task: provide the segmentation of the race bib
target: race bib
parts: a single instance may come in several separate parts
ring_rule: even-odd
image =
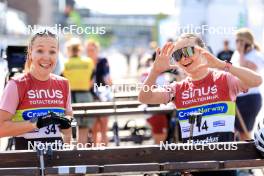
[[[179,109],[177,113],[177,117],[179,118],[182,137],[184,139],[185,139],[190,137],[190,133],[191,125],[189,122],[189,118],[190,114],[197,112],[202,113],[202,119],[200,124],[197,124],[197,123],[196,119],[193,128],[193,137],[202,136],[206,139],[206,136],[210,136],[211,134],[222,133],[234,132],[235,114],[235,104],[232,102],[216,102],[218,103],[208,104],[204,105],[186,109]]]

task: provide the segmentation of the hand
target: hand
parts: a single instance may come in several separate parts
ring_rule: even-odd
[[[72,118],[71,120],[67,118],[63,117],[61,117],[56,115],[53,117],[53,122],[54,120],[55,124],[58,124],[59,128],[62,129],[67,129],[71,128],[71,126]]]
[[[55,124],[59,125],[59,128],[63,129],[67,129],[71,127],[71,120],[70,120],[67,118],[58,116],[56,113],[52,112],[48,113],[46,116],[40,117],[36,117],[31,119],[30,121],[32,122],[36,122],[37,129],[38,128],[43,128],[43,127],[51,125],[51,124]]]
[[[198,65],[199,69],[206,67],[210,68],[214,68],[223,69],[225,65],[225,63],[226,62],[222,61],[205,49],[198,46],[195,46],[195,52],[200,54],[199,55],[200,59],[205,59],[205,61],[202,60],[202,63],[199,67]]]
[[[158,48],[157,48],[156,52],[156,56],[155,61],[153,65],[153,69],[152,69],[155,73],[159,74],[163,72],[172,69],[174,69],[179,68],[175,65],[170,65],[170,60],[171,56],[174,51],[174,44],[171,42],[169,42],[165,44],[162,49]]]

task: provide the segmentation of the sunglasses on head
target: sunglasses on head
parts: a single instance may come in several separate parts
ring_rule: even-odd
[[[179,62],[183,56],[186,57],[192,57],[194,54],[194,47],[192,46],[188,47],[185,47],[177,50],[173,52],[172,57],[175,61]]]

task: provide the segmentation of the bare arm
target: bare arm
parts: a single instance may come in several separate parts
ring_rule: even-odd
[[[0,110],[0,138],[3,137],[11,136],[15,136],[19,135],[32,131],[37,128],[35,123],[32,123],[28,121],[18,122],[13,122],[11,121],[11,117],[14,115],[6,111],[2,110]]]
[[[261,75],[256,72],[244,67],[236,66],[231,66],[230,70],[229,70],[231,74],[237,77],[241,82],[241,83],[244,87],[246,86],[248,88],[256,87],[260,86],[262,82],[262,78]],[[222,61],[220,62],[218,67],[219,69],[223,69],[224,68],[226,63]]]
[[[262,82],[262,78],[261,75],[256,72],[244,67],[236,66],[234,66],[232,65],[229,71],[231,74],[235,76],[240,80],[242,87],[247,88],[255,87],[259,86]],[[211,68],[215,68],[219,69],[224,70],[225,66],[226,66],[226,62],[222,61],[218,59],[213,55],[207,51],[201,48],[197,48],[196,46],[196,49],[202,53],[205,57],[207,60],[207,64],[205,64],[201,67],[206,66],[207,66]]]
[[[106,84],[106,85],[110,85],[110,87],[113,83],[112,84],[112,80],[110,76],[111,75],[109,75],[105,77],[104,80]]]
[[[154,88],[156,85],[156,80],[159,75],[159,73],[154,72],[156,71],[151,70],[151,71],[143,85],[143,87],[140,92],[139,95],[139,101],[143,103],[150,104],[159,104],[168,103],[168,94],[169,96],[168,92],[166,92],[165,88],[164,90],[160,89]],[[152,88],[153,86],[153,90]]]
[[[160,73],[170,69],[175,69],[176,66],[172,65],[170,65],[170,60],[169,60],[173,51],[174,51],[174,47],[173,43],[168,42],[161,50],[158,48],[156,52],[156,58],[150,73],[149,74],[143,85],[142,89],[140,91],[138,98],[140,102],[148,104],[158,104],[167,103],[169,99],[169,93],[164,89],[160,89],[154,88],[158,86],[156,86],[156,80]]]

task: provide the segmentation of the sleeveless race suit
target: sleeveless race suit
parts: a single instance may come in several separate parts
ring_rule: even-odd
[[[204,79],[197,81],[193,81],[188,78],[180,82],[175,84],[175,98],[174,102],[176,106],[177,110],[177,116],[179,119],[182,138],[183,142],[188,142],[190,135],[190,125],[188,121],[188,118],[191,113],[198,112],[202,113],[202,121],[200,126],[194,123],[193,136],[193,143],[202,142],[214,142],[233,141],[234,139],[235,106],[235,102],[232,101],[229,94],[229,90],[227,82],[227,74],[219,74],[219,72],[214,71],[210,71],[208,75]]]
[[[15,114],[12,118],[12,121],[25,121],[29,120],[34,117],[38,116],[42,116],[46,115],[50,111],[57,113],[59,115],[64,116],[65,114],[66,104],[68,96],[69,90],[68,81],[61,77],[51,74],[49,80],[45,81],[40,81],[36,79],[28,73],[22,76],[12,79],[16,82],[19,98],[19,103]],[[22,139],[18,137],[24,138],[28,140],[32,140],[45,141],[49,139],[61,139],[61,135],[60,130],[57,125],[49,125],[49,126],[41,128],[37,130],[17,136],[17,139]],[[19,148],[22,146],[18,146]]]

